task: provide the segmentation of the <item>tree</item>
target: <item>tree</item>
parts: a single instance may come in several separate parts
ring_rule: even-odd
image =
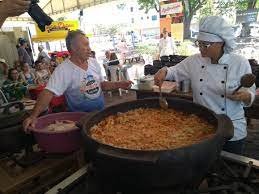
[[[259,1],[257,0],[227,0],[229,1],[221,0],[215,0],[215,2],[218,6],[217,7],[218,12],[219,10],[219,14],[227,15],[230,12],[228,11],[235,10],[233,11],[238,10],[245,11],[245,10],[257,8],[259,7]]]
[[[184,38],[190,38],[190,27],[191,21],[197,10],[199,10],[202,6],[206,4],[207,0],[181,0],[184,7]],[[145,9],[146,13],[147,12],[151,9],[156,9],[157,12],[160,12],[159,1],[160,0],[138,0],[139,6],[140,4],[140,9]]]
[[[182,0],[182,1],[184,8],[184,38],[186,39],[190,38],[190,27],[191,21],[196,12],[206,4],[207,0]]]
[[[138,0],[138,4],[140,5],[140,9],[143,10],[145,10],[146,14],[149,10],[154,9],[158,12],[160,12],[160,7],[159,0]]]
[[[211,0],[207,0],[206,4],[200,9],[198,10],[197,15],[196,13],[198,19],[200,20],[202,18],[206,16],[212,15],[216,15],[216,12],[215,7],[213,3],[215,1]]]
[[[217,9],[219,10],[219,14],[224,15],[229,15],[232,11],[232,13],[237,10],[241,11],[245,11],[251,9],[259,8],[259,1],[257,0],[230,0],[226,1],[222,0],[217,0],[216,3],[218,4]],[[244,32],[240,35],[244,36],[248,36],[250,33],[250,28],[249,23],[243,23],[242,28],[242,32]]]

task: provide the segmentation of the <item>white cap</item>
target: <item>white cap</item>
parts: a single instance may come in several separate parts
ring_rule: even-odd
[[[232,52],[236,45],[234,33],[234,30],[222,17],[218,16],[209,16],[202,19],[201,20],[199,26],[199,34],[197,38],[198,40],[210,42],[224,42],[224,53],[228,53]]]

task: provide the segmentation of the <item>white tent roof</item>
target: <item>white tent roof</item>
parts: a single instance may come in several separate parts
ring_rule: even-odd
[[[73,11],[82,9],[93,6],[113,1],[115,0],[40,0],[39,5],[44,11],[46,13],[51,16],[52,15],[60,14]],[[20,16],[16,17],[10,17],[6,20],[11,21],[31,21],[31,19],[27,13],[25,13]]]
[[[113,0],[40,0],[39,6],[48,14],[51,15],[68,12],[72,11],[89,7],[104,3],[110,2]]]

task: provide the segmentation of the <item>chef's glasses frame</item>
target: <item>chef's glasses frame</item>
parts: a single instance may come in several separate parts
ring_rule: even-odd
[[[207,49],[215,43],[204,42],[202,41],[196,40],[194,43],[196,44],[194,45],[200,48],[206,48]]]

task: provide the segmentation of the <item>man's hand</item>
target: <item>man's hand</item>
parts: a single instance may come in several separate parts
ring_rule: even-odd
[[[29,0],[4,0],[0,1],[0,9],[1,17],[5,18],[9,17],[18,16],[28,11],[29,7],[31,3],[31,1]]]
[[[250,104],[251,100],[251,95],[248,91],[244,91],[244,90],[242,91],[238,91],[231,95],[227,95],[228,98],[234,101],[241,101],[245,103],[246,104]]]
[[[158,86],[162,86],[164,80],[167,74],[167,69],[165,68],[160,69],[156,74],[155,73],[154,80],[156,85]]]
[[[37,119],[36,117],[31,116],[29,117],[28,118],[24,120],[23,125],[24,130],[25,132],[29,132],[30,127],[31,128],[34,128],[36,123]]]

